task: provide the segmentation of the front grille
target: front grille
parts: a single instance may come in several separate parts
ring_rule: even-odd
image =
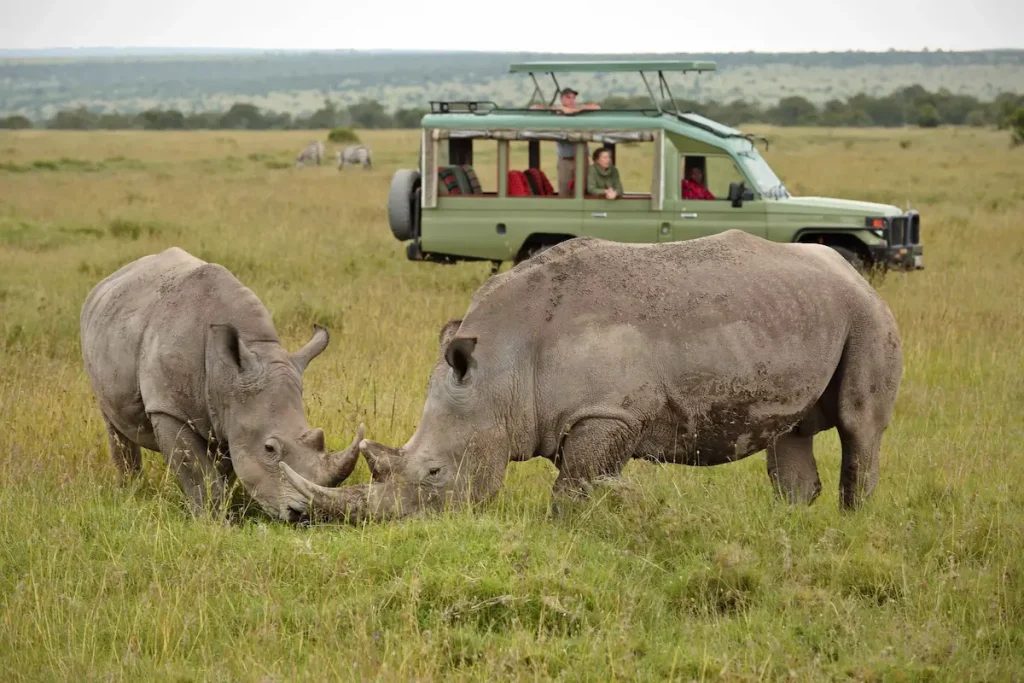
[[[909,216],[909,223],[910,225],[908,233],[908,243],[916,245],[920,243],[920,218],[919,214],[915,213]]]
[[[906,219],[902,217],[891,218],[889,233],[889,246],[905,244],[904,240],[906,229]]]

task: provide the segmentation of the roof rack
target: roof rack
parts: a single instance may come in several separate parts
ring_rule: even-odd
[[[446,101],[430,101],[431,113],[445,113],[458,112],[462,113],[467,112],[477,114],[486,114],[499,108],[495,102],[490,101],[458,100]]]
[[[658,75],[658,83],[662,100],[667,95],[678,115],[682,113],[670,89],[664,72],[708,72],[717,70],[715,62],[704,61],[659,60],[651,61],[621,60],[623,61],[593,61],[535,62],[515,63],[510,65],[509,73],[528,73],[533,81],[535,87],[530,99],[528,107],[539,94],[543,100],[543,92],[536,78],[535,73],[545,73],[550,75],[556,88],[547,106],[552,106],[562,89],[555,76],[555,72],[586,73],[597,73],[638,71],[656,108],[660,114],[664,111],[644,72],[649,71],[656,71]]]

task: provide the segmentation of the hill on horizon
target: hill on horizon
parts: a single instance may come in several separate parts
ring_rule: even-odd
[[[508,105],[526,103],[533,88],[528,76],[508,74],[508,64],[518,61],[602,59],[695,59],[717,61],[718,72],[669,76],[676,97],[700,101],[746,101],[769,105],[786,96],[801,95],[818,104],[862,93],[877,96],[911,85],[990,99],[1003,92],[1024,92],[1024,50],[885,52],[735,53],[581,54],[381,50],[377,51],[334,50],[322,51],[193,48],[52,48],[43,50],[0,50],[0,115],[23,114],[35,119],[47,118],[58,110],[82,105],[101,112],[116,111],[131,113],[154,107],[172,107],[187,111],[225,110],[239,100],[277,111],[305,114],[317,109],[327,97],[344,106],[369,97],[391,109],[425,106],[430,99],[485,99]],[[562,75],[590,101],[611,95],[636,96],[647,92],[636,73]]]

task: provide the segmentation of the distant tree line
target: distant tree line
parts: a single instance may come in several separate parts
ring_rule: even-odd
[[[834,99],[818,106],[802,96],[784,97],[771,107],[764,107],[741,100],[726,103],[677,100],[681,109],[696,112],[722,123],[733,126],[748,123],[763,123],[781,126],[876,127],[959,125],[1008,127],[1010,118],[1024,105],[1024,95],[1005,93],[988,102],[966,95],[958,95],[945,90],[930,92],[919,85],[899,89],[881,98],[859,93],[844,100]],[[651,107],[649,98],[639,97],[632,98],[610,97],[601,106],[621,108]]]
[[[802,96],[785,97],[770,108],[739,100],[728,103],[679,100],[681,109],[696,112],[726,124],[764,123],[783,126],[882,127],[960,125],[1009,127],[1017,112],[1024,107],[1024,95],[1005,93],[988,102],[966,95],[958,95],[945,90],[930,92],[917,84],[880,97],[859,94],[843,100],[835,99],[818,106]],[[378,100],[366,99],[346,107],[339,107],[328,98],[322,107],[308,116],[298,116],[261,109],[251,103],[236,103],[225,112],[196,112],[187,114],[175,109],[151,109],[136,114],[98,113],[84,107],[59,111],[49,120],[38,123],[39,127],[64,130],[130,129],[157,130],[231,129],[262,130],[357,128],[363,129],[416,128],[427,110],[420,108],[399,109],[390,113]],[[605,108],[650,108],[652,103],[646,97],[627,98],[615,96],[601,102]],[[22,128],[35,127],[30,119],[17,115],[0,119],[0,128]]]

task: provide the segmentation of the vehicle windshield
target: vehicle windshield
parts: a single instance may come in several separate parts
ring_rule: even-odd
[[[791,196],[782,182],[759,153],[752,145],[751,149],[738,152],[746,171],[764,197],[775,199],[787,198]]]

